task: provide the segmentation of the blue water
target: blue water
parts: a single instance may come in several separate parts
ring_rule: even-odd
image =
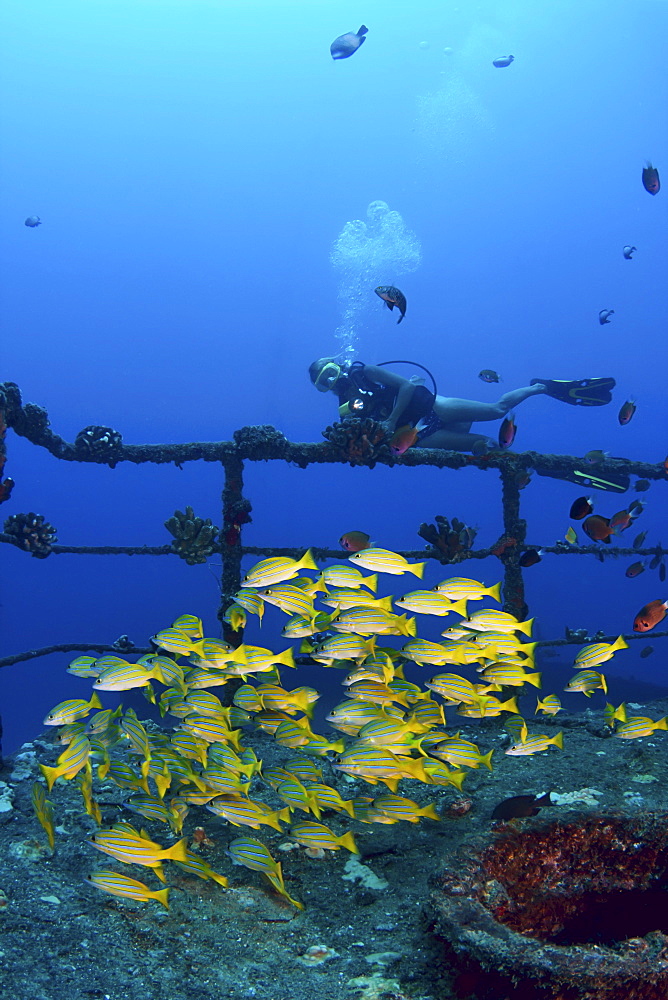
[[[646,160],[668,171],[665,52],[668,4],[654,0],[533,3],[272,3],[6,0],[0,18],[4,146],[0,218],[2,357],[0,379],[17,381],[25,399],[47,407],[54,430],[71,441],[86,424],[112,425],[130,443],[228,439],[242,425],[272,423],[293,440],[315,440],[336,415],[333,398],[315,394],[305,371],[313,358],[338,351],[347,288],[329,256],[347,222],[366,219],[367,205],[383,199],[422,249],[419,268],[384,276],[407,294],[408,314],[400,327],[370,289],[355,292],[350,351],[367,363],[407,356],[432,368],[442,393],[486,400],[532,379],[613,375],[618,382],[612,406],[583,410],[540,396],[518,409],[516,449],[581,455],[591,448],[654,463],[666,457],[666,192],[650,198],[639,180]],[[388,548],[418,548],[417,526],[440,512],[479,526],[478,545],[489,545],[502,533],[497,473],[342,467],[295,469],[272,463],[246,466],[246,492],[255,507],[243,540],[249,544],[334,545],[343,531],[360,527]],[[216,635],[217,584],[210,568],[164,558],[57,555],[42,562],[4,545],[0,578],[0,656],[59,641],[110,641],[127,632],[138,645],[183,612],[199,613]],[[37,510],[56,526],[61,544],[165,544],[164,520],[186,504],[220,524],[221,469],[213,465],[101,467],[63,463],[9,432],[7,474],[18,484],[0,514]],[[541,638],[562,636],[564,625],[627,632],[640,605],[667,594],[654,573],[627,581],[624,561],[552,557],[526,572],[527,598]],[[88,695],[89,685],[65,674],[67,653],[5,668],[0,675],[5,750],[35,735],[47,710],[63,697]],[[530,542],[551,544],[564,534],[577,487],[536,476],[522,496]],[[664,639],[652,658],[641,661],[637,642],[607,672],[663,683]],[[653,545],[665,535],[666,489],[658,482],[639,523]],[[368,40],[352,58],[333,63],[328,44],[364,21]],[[610,515],[636,494],[597,498],[597,512]],[[622,428],[616,412],[626,398],[637,398],[639,412]],[[469,573],[492,584],[501,576],[492,558]],[[481,368],[497,369],[502,385],[484,385],[476,376]],[[275,641],[280,615],[269,611],[263,639]],[[492,68],[492,59],[513,52],[516,61],[506,69]],[[434,563],[427,573],[431,585],[450,573]],[[612,324],[598,326],[601,308],[615,309]],[[631,263],[620,252],[627,242],[639,248]],[[22,225],[29,215],[41,216],[40,228]]]

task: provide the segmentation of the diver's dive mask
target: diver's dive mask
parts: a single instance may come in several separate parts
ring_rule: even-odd
[[[338,380],[342,372],[341,366],[332,361],[325,364],[314,381],[314,385],[317,390],[321,392],[325,392],[331,390]]]

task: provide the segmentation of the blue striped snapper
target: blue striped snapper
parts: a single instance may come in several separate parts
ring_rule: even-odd
[[[328,588],[335,587],[351,588],[355,589],[363,586],[375,593],[377,589],[377,582],[378,578],[376,574],[371,575],[366,577],[355,568],[351,566],[338,564],[325,568],[321,573],[321,578]]]
[[[53,852],[55,843],[55,831],[53,806],[50,800],[47,799],[42,786],[39,782],[34,782],[32,790],[32,804],[35,815],[46,834],[50,848]]]
[[[499,604],[501,599],[501,582],[491,587],[487,587],[478,581],[466,578],[454,578],[445,579],[434,588],[437,592],[453,600],[479,600],[488,595]]]
[[[401,608],[414,612],[443,617],[453,612],[465,618],[467,612],[467,604],[465,600],[453,602],[447,597],[434,591],[418,590],[405,595],[395,600],[394,603]]]
[[[86,717],[94,709],[102,709],[102,704],[98,696],[95,692],[89,701],[82,699],[74,699],[61,702],[50,711],[43,720],[43,724],[50,726],[69,724]]]
[[[399,616],[386,612],[379,608],[361,608],[357,607],[341,613],[332,623],[332,627],[339,632],[350,632],[361,635],[370,635],[375,634],[415,636],[417,632],[417,626],[414,618],[409,619],[406,615]]]
[[[263,560],[253,566],[241,583],[242,589],[266,587],[286,581],[298,576],[299,572],[304,569],[311,570],[318,570],[310,548],[299,561],[286,557],[274,557]]]
[[[117,873],[110,870],[101,870],[92,874],[83,881],[110,894],[141,901],[155,900],[169,910],[168,898],[170,889],[152,890],[142,882]]]
[[[425,563],[421,562],[411,564],[402,556],[389,550],[378,548],[368,548],[349,555],[351,562],[373,572],[382,572],[394,575],[402,575],[406,573],[411,573],[419,578],[423,578]]]

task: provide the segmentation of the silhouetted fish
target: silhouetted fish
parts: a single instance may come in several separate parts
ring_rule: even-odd
[[[658,170],[648,162],[642,173],[642,182],[646,191],[652,195],[656,195],[660,189],[660,182]]]
[[[492,819],[505,821],[537,815],[541,807],[552,806],[550,791],[540,796],[532,795],[522,795],[509,798],[497,804],[492,813]]]
[[[369,29],[365,25],[361,25],[357,33],[348,32],[337,37],[332,43],[330,47],[330,51],[333,59],[337,60],[347,58],[354,54],[365,40],[365,36]]]

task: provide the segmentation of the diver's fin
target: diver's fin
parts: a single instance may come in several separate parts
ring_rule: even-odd
[[[587,489],[595,489],[617,493],[625,493],[630,487],[630,477],[623,473],[606,473],[605,475],[594,473],[589,469],[579,470],[574,468],[572,472],[565,472],[561,471],[549,472],[537,470],[538,474],[575,483]]]
[[[578,380],[555,380],[533,379],[530,384],[543,383],[546,387],[546,393],[553,398],[575,405],[593,406],[608,404],[611,400],[611,390],[617,385],[614,378],[591,378]]]

